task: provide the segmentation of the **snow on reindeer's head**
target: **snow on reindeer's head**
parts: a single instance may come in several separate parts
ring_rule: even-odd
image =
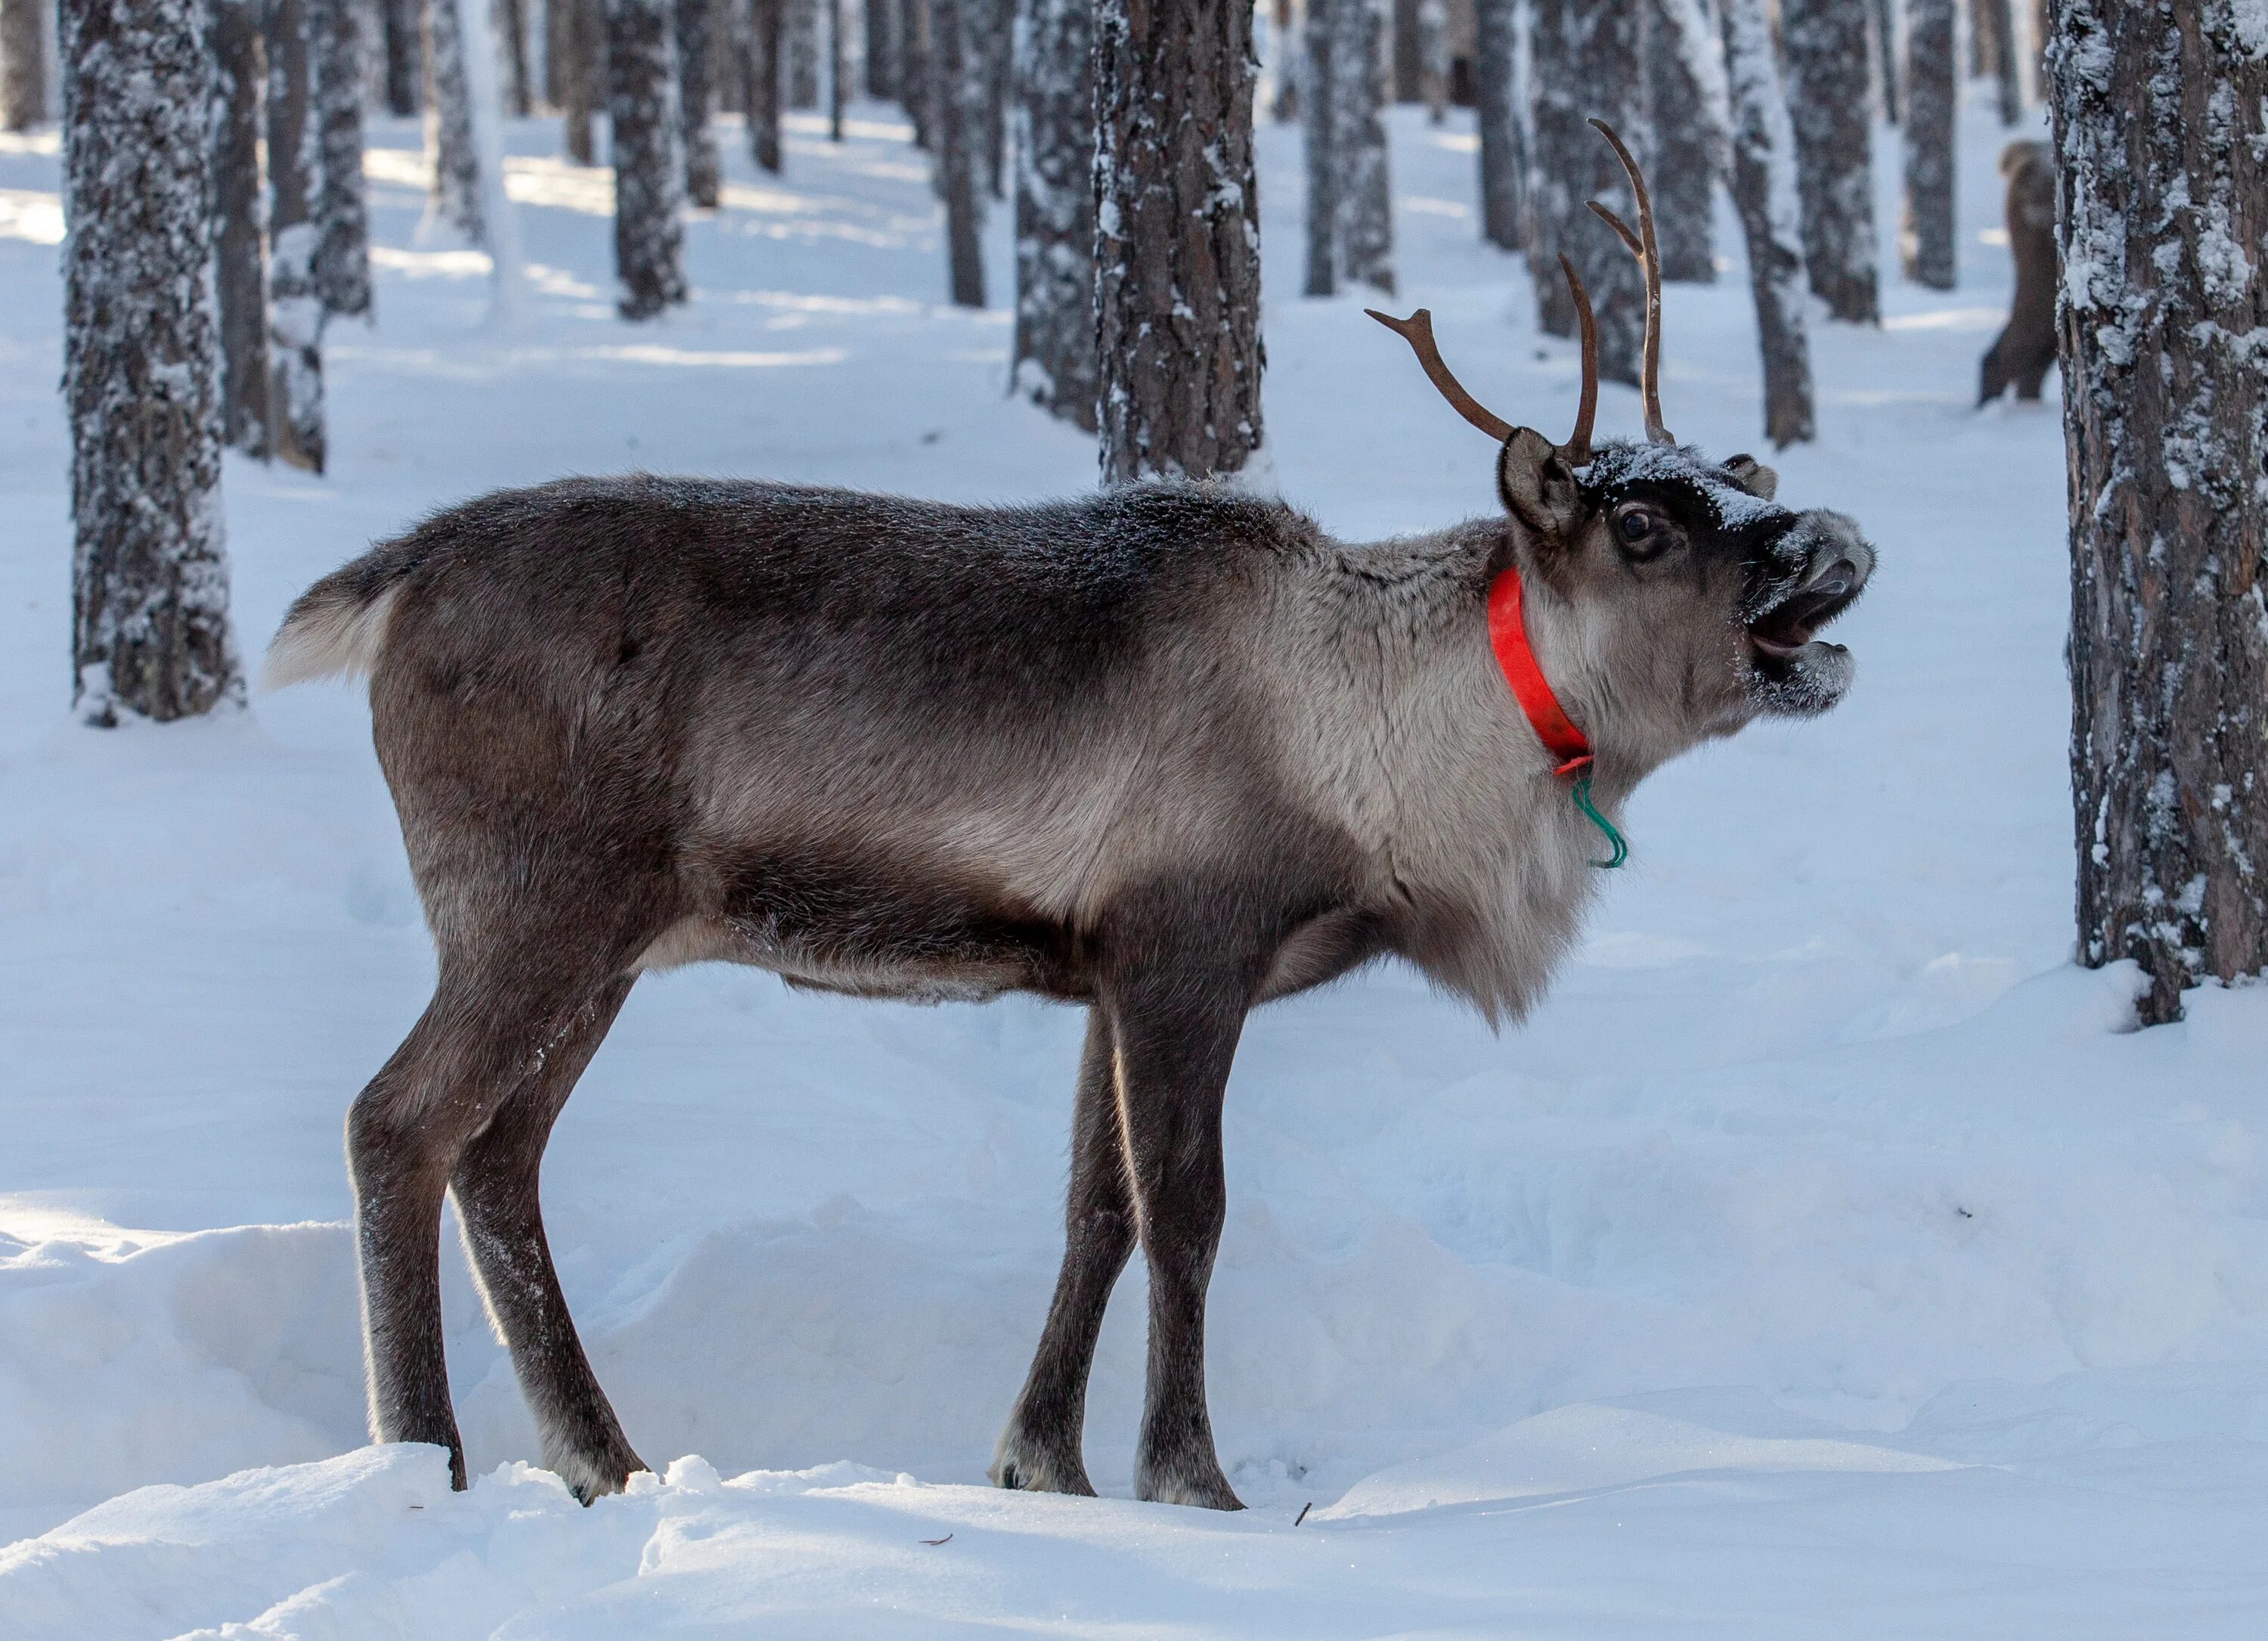
[[[1565,614],[1546,668],[1603,753],[1622,750],[1650,764],[1706,737],[1731,733],[1759,715],[1808,716],[1830,709],[1846,692],[1853,669],[1848,651],[1815,635],[1857,599],[1874,567],[1874,552],[1848,517],[1826,510],[1793,511],[1777,503],[1777,474],[1745,454],[1719,463],[1677,442],[1662,423],[1659,393],[1660,289],[1650,200],[1641,172],[1612,129],[1594,119],[1630,174],[1638,207],[1638,233],[1595,201],[1591,207],[1617,232],[1645,270],[1647,307],[1641,382],[1648,440],[1591,443],[1598,383],[1595,330],[1587,293],[1566,257],[1561,259],[1581,324],[1583,385],[1575,430],[1564,444],[1505,421],[1476,402],[1443,364],[1424,308],[1405,321],[1371,312],[1410,343],[1433,384],[1468,421],[1500,442],[1497,485],[1516,529],[1507,533],[1506,562]]]

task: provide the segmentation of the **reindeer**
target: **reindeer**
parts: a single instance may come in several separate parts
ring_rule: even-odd
[[[2010,319],[1979,362],[1979,406],[1999,398],[2013,383],[2018,400],[2039,400],[2047,369],[2056,362],[2058,347],[2055,318],[2058,255],[2056,236],[2057,195],[2053,162],[2047,144],[2025,140],[2007,144],[1999,166],[2007,181],[2005,215],[2015,277]]]
[[[1859,595],[1874,557],[1847,518],[1778,506],[1773,473],[1745,455],[1713,464],[1661,425],[1654,231],[1643,176],[1609,132],[1635,188],[1638,233],[1602,209],[1646,268],[1645,444],[1591,443],[1598,373],[1587,294],[1566,268],[1584,321],[1582,404],[1563,444],[1487,412],[1442,364],[1426,311],[1393,322],[1450,403],[1495,442],[1503,514],[1413,538],[1348,544],[1285,504],[1197,483],[1143,484],[1039,506],[976,508],[760,482],[573,478],[454,506],[318,582],[294,604],[268,657],[266,684],[366,674],[376,741],[440,962],[433,999],[347,1118],[374,1438],[439,1445],[466,1484],[444,1364],[437,1244],[444,1193],[453,1193],[477,1280],[540,1430],[543,1460],[587,1502],[644,1468],[586,1362],[548,1251],[538,1200],[539,1165],[550,1127],[641,972],[704,960],[757,965],[800,987],[875,997],[980,999],[1020,990],[1087,1008],[1073,1109],[1064,1255],[1036,1354],[989,1472],[1001,1487],[1090,1494],[1080,1448],[1086,1384],[1108,1295],[1138,1245],[1151,1273],[1147,1378],[1134,1486],[1140,1498],[1236,1509],[1210,1429],[1204,1379],[1205,1294],[1225,1216],[1221,1113],[1231,1061],[1249,1009],[1395,956],[1495,1021],[1521,1017],[1577,934],[1601,833],[1654,767],[1760,716],[1820,713],[1847,689],[1849,654],[1815,635]]]

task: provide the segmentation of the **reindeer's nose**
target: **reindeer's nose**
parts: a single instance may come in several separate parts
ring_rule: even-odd
[[[1809,557],[1811,567],[1800,590],[1808,596],[1846,598],[1855,595],[1867,582],[1876,564],[1874,549],[1861,536],[1854,521],[1840,514],[1815,509],[1804,514],[1801,523],[1813,542]]]

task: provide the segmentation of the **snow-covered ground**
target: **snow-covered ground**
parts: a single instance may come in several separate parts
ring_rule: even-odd
[[[0,150],[0,1634],[14,1637],[759,1635],[2241,1637],[2268,1634],[2268,990],[2198,994],[2183,1025],[2132,1032],[2129,975],[2072,968],[2060,432],[2052,408],[1970,409],[1977,359],[2006,308],[1994,126],[1968,128],[1960,291],[1889,286],[1881,331],[1815,330],[1821,440],[1781,458],[1784,497],[1854,512],[1882,551],[1874,588],[1845,625],[1860,683],[1828,719],[1758,728],[1660,774],[1633,806],[1633,856],[1546,1008],[1501,1039],[1395,971],[1269,1009],[1250,1024],[1229,1102],[1232,1216],[1212,1294],[1211,1399],[1223,1457],[1251,1511],[1229,1518],[1128,1498],[1141,1364],[1138,1269],[1106,1329],[1088,1430],[1100,1501],[998,1494],[980,1484],[1052,1282],[1077,1016],[1031,1002],[928,1010],[797,995],[760,973],[696,969],[644,983],[560,1125],[546,1178],[552,1239],[595,1360],[638,1449],[668,1472],[587,1512],[528,1467],[533,1430],[452,1246],[446,1299],[454,1388],[478,1484],[453,1497],[438,1452],[364,1444],[341,1116],[422,1005],[432,967],[357,691],[306,688],[203,724],[93,734],[66,715],[68,589],[52,140]],[[488,334],[481,258],[416,244],[418,159],[406,123],[376,133],[379,325],[335,329],[328,354],[335,473],[321,480],[231,461],[226,489],[240,638],[255,653],[298,588],[423,510],[492,486],[628,466],[836,482],[955,498],[1030,498],[1091,483],[1088,442],[1005,395],[1006,314],[949,310],[923,164],[881,108],[836,148],[796,122],[786,181],[758,180],[734,144],[725,208],[691,228],[692,307],[642,329],[612,316],[605,180],[555,162],[548,127],[512,131],[534,310],[522,335]],[[1283,490],[1348,536],[1421,528],[1491,508],[1490,455],[1353,299],[1299,300],[1297,134],[1264,129],[1269,441]],[[1394,125],[1404,305],[1430,304],[1454,365],[1487,403],[1551,430],[1572,415],[1573,351],[1535,336],[1524,272],[1476,240],[1469,122],[1436,132],[1402,110]],[[1681,434],[1722,455],[1758,443],[1751,313],[1729,225],[1725,281],[1668,292],[1667,414]],[[1602,426],[1635,433],[1635,395],[1609,388]],[[1009,267],[999,223],[988,240],[996,302]]]

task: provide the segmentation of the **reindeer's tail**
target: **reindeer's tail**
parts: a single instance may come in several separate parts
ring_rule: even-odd
[[[406,541],[389,542],[315,583],[295,602],[267,653],[258,686],[264,692],[313,679],[365,676],[372,671],[384,640],[394,599],[416,559]]]

